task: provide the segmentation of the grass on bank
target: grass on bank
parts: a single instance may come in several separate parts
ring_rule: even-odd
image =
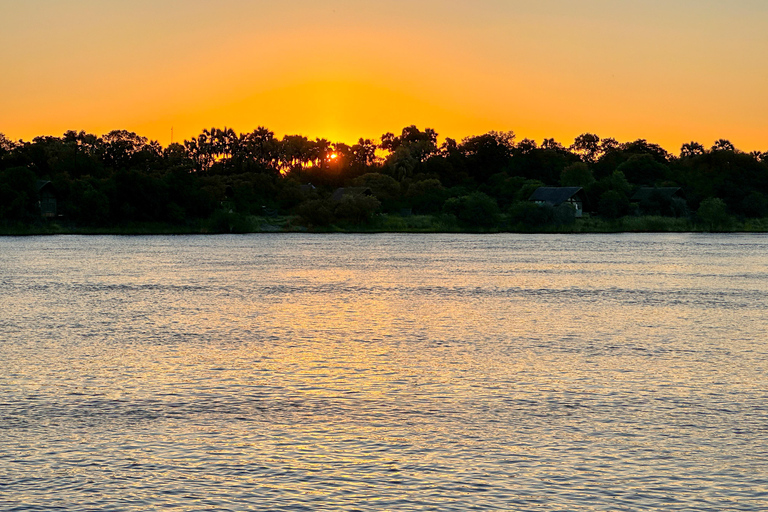
[[[190,221],[184,224],[148,222],[144,223],[129,223],[112,226],[76,226],[58,220],[48,221],[41,220],[33,224],[0,224],[0,236],[15,236],[71,234],[92,235],[147,235],[310,232],[321,233],[375,233],[382,232],[405,233],[574,233],[671,232],[768,232],[768,218],[739,220],[730,218],[718,225],[709,226],[691,219],[655,216],[628,216],[613,220],[591,217],[581,218],[570,224],[537,226],[508,225],[506,217],[502,215],[497,225],[486,227],[475,227],[460,223],[454,215],[414,215],[378,214],[367,222],[357,223],[341,221],[328,226],[316,227],[304,225],[298,216],[283,216],[265,217],[224,212],[218,212],[209,218]]]

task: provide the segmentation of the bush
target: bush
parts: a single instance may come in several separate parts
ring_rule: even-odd
[[[310,226],[327,226],[331,224],[335,221],[335,217],[332,206],[328,200],[311,200],[299,205],[297,212],[302,222]]]
[[[70,195],[69,207],[67,212],[70,218],[78,224],[99,226],[108,224],[109,220],[110,207],[108,196],[101,191],[95,188],[89,181],[83,180],[77,180],[72,185]]]
[[[627,214],[630,207],[630,202],[626,196],[614,190],[609,190],[601,194],[598,205],[598,211],[601,216],[608,219],[616,219]]]
[[[362,187],[369,188],[372,192],[374,196],[382,202],[395,200],[400,195],[400,184],[390,176],[379,173],[367,173],[354,179],[351,183],[356,187]]]
[[[728,216],[725,202],[719,198],[709,198],[702,201],[697,212],[698,217],[707,227],[709,231],[721,230],[727,228],[730,224],[731,218]]]
[[[415,210],[420,213],[431,213],[439,211],[444,201],[446,192],[439,180],[435,179],[427,179],[412,183],[409,187],[406,196]]]
[[[360,194],[354,194],[352,195],[344,195],[340,201],[335,206],[334,213],[337,218],[351,221],[357,223],[361,223],[369,221],[375,212],[380,208],[381,204],[377,198],[373,196],[368,196]]]
[[[561,173],[560,182],[561,186],[566,187],[576,186],[583,187],[587,187],[596,181],[592,172],[586,164],[582,162],[577,162],[564,168]]]
[[[207,227],[209,232],[218,233],[248,233],[253,231],[253,226],[246,216],[236,213],[223,210],[217,210],[207,222]]]
[[[529,230],[539,228],[551,223],[554,219],[554,208],[550,205],[545,204],[541,205],[528,201],[519,201],[512,204],[508,211],[508,218],[509,226],[514,229]]]
[[[472,194],[456,198],[451,198],[446,201],[443,206],[443,212],[449,214],[453,214],[462,222],[470,226],[487,227],[492,227],[498,225],[499,219],[499,208],[495,200],[486,194],[480,192],[476,192]]]
[[[37,205],[37,182],[34,173],[25,167],[16,167],[0,172],[0,219],[23,221],[29,221],[41,215]]]

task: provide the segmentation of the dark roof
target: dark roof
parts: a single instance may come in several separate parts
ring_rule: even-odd
[[[45,188],[49,188],[49,189],[53,190],[53,186],[51,182],[52,181],[42,180],[37,180],[36,184],[37,186],[37,191],[40,192]]]
[[[348,187],[344,188],[339,188],[335,190],[331,198],[331,199],[335,201],[339,201],[345,196],[354,196],[358,195],[371,196],[372,192],[370,188],[364,187]]]
[[[666,199],[670,199],[679,193],[682,189],[679,187],[640,187],[631,198],[632,201],[641,202],[646,201],[651,199],[653,195],[656,195]]]
[[[529,201],[545,202],[557,206],[569,200],[583,189],[580,187],[540,187],[530,196]]]
[[[316,190],[316,188],[313,184],[309,183],[304,184],[300,185],[300,190],[305,193],[309,193],[315,190]]]

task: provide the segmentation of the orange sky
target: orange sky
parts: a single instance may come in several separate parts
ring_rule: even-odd
[[[441,136],[460,138],[493,130],[514,130],[520,138],[553,137],[568,145],[576,135],[587,131],[624,141],[643,137],[676,153],[682,143],[693,139],[709,146],[717,138],[728,138],[742,150],[768,150],[768,3],[764,0],[646,0],[639,2],[604,0],[345,1],[151,0],[33,0],[0,2],[0,48],[4,48],[0,78],[0,133],[27,140],[42,134],[60,135],[69,128],[101,134],[113,129],[129,129],[168,145],[173,127],[176,141],[196,135],[204,128],[229,126],[242,133],[263,125],[281,135],[289,132],[353,143],[359,136],[374,138],[411,124],[434,127]]]

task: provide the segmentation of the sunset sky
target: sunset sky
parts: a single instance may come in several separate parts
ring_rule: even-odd
[[[80,129],[99,134],[124,128],[167,144],[188,138],[216,125],[247,133],[262,124],[280,135],[295,133],[349,143],[414,124],[457,139],[494,130],[514,130],[519,139],[553,137],[566,144],[585,131],[622,141],[645,138],[677,154],[681,143],[695,140],[709,146],[717,138],[727,138],[744,151],[768,149],[768,0],[538,0],[284,1],[235,0],[0,0],[0,45],[3,54],[0,76],[0,132],[15,139]]]

